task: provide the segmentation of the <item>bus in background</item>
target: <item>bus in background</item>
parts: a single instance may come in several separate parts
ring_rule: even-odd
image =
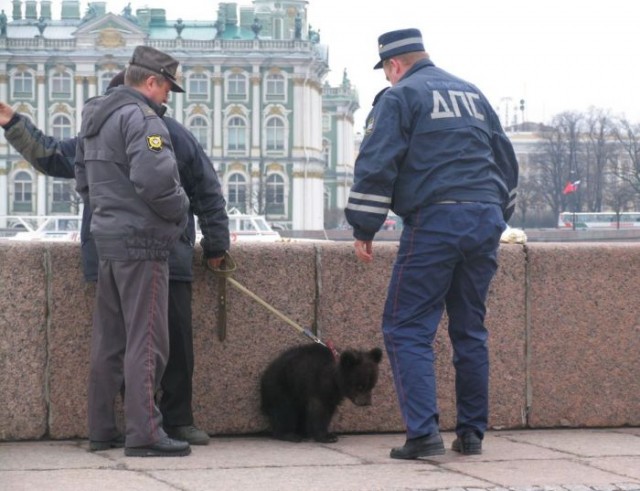
[[[619,214],[615,212],[561,212],[559,216],[558,227],[563,228],[573,228],[573,221],[575,216],[575,229],[598,228],[603,228],[612,229],[621,228],[640,227],[640,212],[620,212]]]

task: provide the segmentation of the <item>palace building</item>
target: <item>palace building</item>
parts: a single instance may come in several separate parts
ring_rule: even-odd
[[[180,82],[186,93],[172,93],[167,114],[184,124],[198,139],[219,175],[229,208],[266,215],[269,222],[291,229],[312,231],[339,224],[353,179],[354,141],[353,114],[359,107],[358,96],[345,71],[341,85],[333,88],[324,80],[329,70],[327,49],[307,18],[307,0],[255,0],[248,6],[220,2],[209,20],[166,19],[165,9],[147,8],[132,10],[130,4],[120,13],[109,12],[107,2],[90,2],[83,13],[78,0],[62,0],[60,18],[54,19],[51,0],[12,0],[12,12],[0,12],[0,99],[31,119],[42,131],[59,139],[76,136],[85,99],[102,94],[113,76],[125,67],[136,45],[149,45],[166,52],[180,61]],[[33,169],[0,135],[0,215],[27,215],[78,214],[80,206],[72,181],[44,176]]]

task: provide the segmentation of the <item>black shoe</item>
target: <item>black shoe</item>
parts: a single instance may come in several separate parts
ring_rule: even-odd
[[[207,445],[210,439],[208,434],[205,432],[192,425],[186,425],[182,426],[165,426],[164,429],[170,438],[177,440],[185,441],[192,445]]]
[[[412,439],[407,439],[404,446],[393,448],[390,453],[390,457],[396,459],[415,459],[419,457],[423,457],[439,455],[443,455],[445,452],[443,441],[439,433],[434,433],[434,434]]]
[[[124,447],[125,443],[125,439],[124,435],[119,435],[114,438],[106,441],[102,441],[90,440],[89,447],[89,451],[93,452],[96,451],[102,451],[111,449],[116,448],[120,448]]]
[[[125,456],[142,457],[160,457],[164,456],[169,457],[176,457],[189,455],[192,452],[188,442],[180,441],[172,439],[167,436],[150,445],[138,447],[125,447]]]
[[[478,455],[482,453],[482,440],[474,431],[470,431],[463,434],[457,437],[454,441],[452,445],[452,450],[460,453],[464,455]]]

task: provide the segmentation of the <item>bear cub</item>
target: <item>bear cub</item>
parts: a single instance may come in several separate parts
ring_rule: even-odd
[[[261,410],[268,419],[274,438],[298,443],[307,437],[318,442],[330,443],[337,441],[337,436],[328,432],[329,425],[337,407],[346,397],[359,406],[371,405],[371,392],[377,381],[382,352],[378,347],[368,351],[344,350],[336,361],[331,350],[321,344],[313,343],[292,348],[284,352],[268,365],[261,379]]]

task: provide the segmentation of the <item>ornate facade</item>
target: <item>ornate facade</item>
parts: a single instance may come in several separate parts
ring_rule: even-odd
[[[13,21],[0,18],[0,99],[27,116],[46,133],[61,138],[74,136],[79,129],[84,100],[103,93],[113,75],[125,67],[136,45],[146,44],[169,53],[181,62],[181,83],[187,93],[171,95],[168,113],[192,131],[210,158],[221,179],[229,207],[266,215],[269,221],[291,229],[321,229],[344,209],[353,177],[354,135],[353,114],[358,108],[358,98],[345,73],[342,85],[336,89],[323,82],[328,72],[328,51],[307,20],[307,0],[254,0],[250,7],[221,2],[210,20],[167,20],[164,9],[144,8],[132,12],[129,6],[117,15],[107,11],[107,2],[91,2],[82,16],[78,0],[62,0],[61,19],[53,20],[49,0],[13,0]],[[73,189],[73,182],[46,177],[33,170],[0,136],[0,215],[77,213],[78,204]]]

